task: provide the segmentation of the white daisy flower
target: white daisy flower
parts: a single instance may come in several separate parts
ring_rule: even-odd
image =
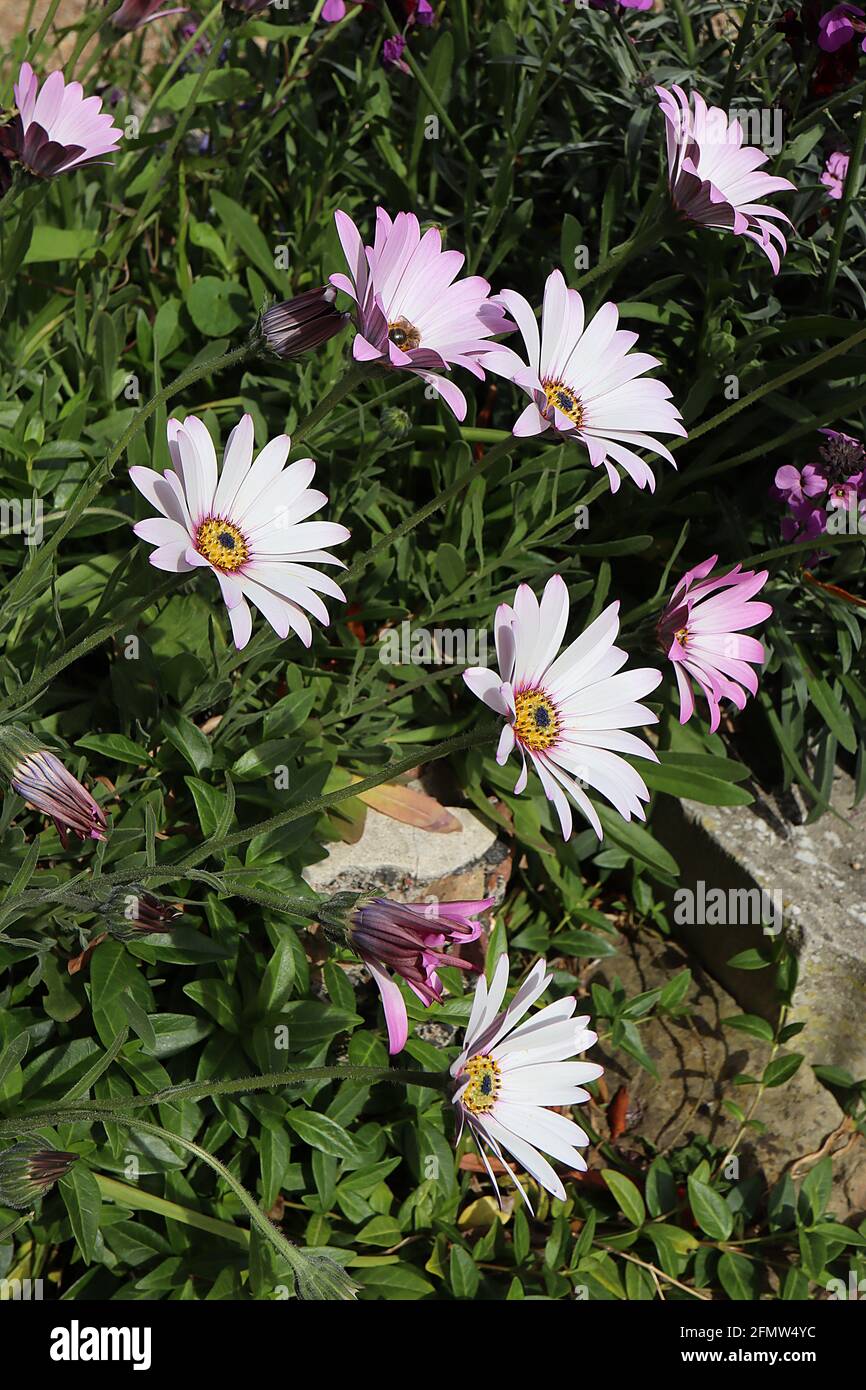
[[[517,1026],[551,981],[544,960],[538,962],[517,991],[510,1005],[500,1012],[509,978],[509,958],[504,953],[498,960],[489,991],[484,974],[479,977],[462,1052],[450,1069],[458,1087],[452,1100],[459,1110],[458,1143],[465,1123],[471,1131],[501,1204],[500,1193],[483,1145],[505,1166],[532,1212],[527,1195],[503,1155],[507,1151],[543,1188],[562,1201],[566,1191],[544,1153],[578,1171],[588,1168],[578,1149],[591,1143],[588,1136],[574,1121],[547,1107],[573,1106],[591,1099],[584,1085],[603,1075],[601,1065],[570,1060],[596,1043],[598,1034],[588,1028],[589,1016],[573,1017],[577,1001],[571,996],[546,1006]]]
[[[619,311],[615,304],[607,301],[588,322],[581,294],[567,286],[561,271],[555,269],[545,282],[541,331],[530,303],[515,290],[504,290],[496,297],[517,324],[526,347],[526,363],[511,347],[497,346],[484,355],[484,368],[509,379],[532,398],[513,426],[513,435],[528,436],[551,430],[586,447],[592,467],[605,466],[613,493],[620,488],[619,464],[640,488],[655,489],[655,474],[636,449],[649,449],[675,466],[671,451],[655,437],[657,433],[687,437],[679,411],[671,401],[671,390],[661,381],[644,374],[661,363],[648,353],[630,351],[638,341],[637,333],[618,329]]]
[[[333,579],[313,567],[316,563],[346,567],[323,548],[349,539],[349,529],[336,523],[306,521],[328,501],[326,495],[309,487],[317,466],[312,459],[301,459],[285,467],[292,440],[283,434],[268,442],[253,461],[254,433],[252,417],[246,413],[228,437],[220,472],[213,442],[205,423],[191,414],[181,423],[171,418],[167,423],[168,445],[173,465],[164,475],[145,467],[130,468],[131,481],[162,516],[139,521],[134,528],[136,536],[156,547],[149,559],[156,568],[183,573],[202,566],[215,573],[228,611],[235,643],[240,650],[248,643],[252,630],[251,601],[282,639],[293,629],[307,648],[312,644],[312,631],[308,613],[326,625],[330,619],[320,593],[344,601],[345,595]]]
[[[630,727],[656,722],[656,716],[638,701],[660,684],[663,675],[653,667],[621,672],[628,655],[613,644],[619,632],[618,602],[610,604],[586,631],[557,656],[568,623],[569,601],[566,584],[558,574],[549,579],[540,604],[528,584],[518,586],[513,606],[499,605],[494,624],[499,673],[480,666],[463,672],[464,680],[476,696],[506,719],[497,751],[497,762],[502,766],[516,746],[523,765],[514,790],[519,795],[527,786],[529,758],[559,816],[564,839],[572,833],[570,797],[602,839],[601,822],[582,785],[590,786],[606,797],[625,820],[646,818],[642,804],[650,795],[641,776],[620,753],[659,761],[650,746],[626,730]]]

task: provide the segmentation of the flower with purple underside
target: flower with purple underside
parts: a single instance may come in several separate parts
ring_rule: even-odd
[[[821,177],[821,182],[827,189],[829,198],[837,200],[842,198],[850,160],[849,153],[837,151],[830,154],[827,159]]]
[[[485,368],[512,381],[532,398],[512,428],[516,436],[532,435],[551,429],[586,446],[593,467],[606,466],[612,493],[620,487],[619,463],[639,487],[655,488],[654,474],[634,447],[650,449],[674,464],[670,451],[654,437],[654,432],[687,436],[678,409],[670,402],[671,390],[660,381],[642,376],[648,369],[660,365],[657,358],[631,350],[639,335],[618,329],[618,308],[608,301],[587,324],[581,294],[567,287],[561,271],[553,270],[545,285],[541,332],[529,302],[514,290],[504,290],[496,298],[518,324],[526,349],[528,365],[508,346],[497,347],[485,357]]]
[[[213,442],[205,423],[191,414],[182,422],[168,420],[168,445],[173,467],[162,474],[143,466],[130,469],[130,480],[162,516],[138,522],[133,529],[139,538],[156,547],[149,561],[158,568],[183,574],[199,567],[210,569],[218,581],[228,611],[235,644],[240,650],[247,645],[252,631],[251,602],[283,639],[294,629],[306,647],[312,644],[312,631],[307,612],[326,625],[330,619],[320,593],[345,601],[344,594],[335,581],[312,566],[318,563],[346,567],[324,548],[347,540],[351,532],[336,523],[305,520],[327,503],[327,495],[309,488],[317,466],[312,459],[301,459],[285,467],[292,441],[284,434],[270,441],[253,460],[254,436],[252,416],[246,414],[228,436],[220,472]]]
[[[866,12],[860,7],[847,2],[836,6],[819,19],[818,45],[823,51],[833,53],[844,47],[859,35],[866,33]],[[860,43],[866,53],[866,37]]]
[[[476,966],[458,956],[446,954],[446,947],[468,945],[480,936],[482,925],[476,918],[493,905],[495,899],[407,904],[377,897],[357,908],[350,918],[347,930],[349,943],[361,958],[373,977],[381,994],[389,1037],[389,1052],[394,1055],[404,1049],[408,1035],[408,1018],[404,998],[390,971],[402,978],[425,1005],[441,1001],[444,988],[436,970],[444,965],[475,971]]]
[[[183,6],[170,9],[159,9],[164,0],[124,0],[119,8],[111,13],[109,19],[112,25],[124,33],[132,32],[156,20],[187,12],[187,7]]]
[[[771,193],[796,188],[789,180],[762,172],[761,167],[769,158],[761,150],[743,144],[743,130],[738,120],[730,119],[721,107],[708,107],[700,93],[693,92],[691,105],[682,88],[675,84],[671,91],[657,85],[655,89],[665,118],[670,191],[674,207],[688,220],[713,230],[730,232],[754,240],[768,258],[776,274],[788,245],[775,220],[793,226],[785,213],[760,201]]]
[[[292,358],[320,346],[343,328],[349,320],[349,315],[335,310],[336,290],[329,285],[303,293],[288,301],[272,305],[262,315],[260,327],[268,347],[281,358]]]
[[[0,127],[0,156],[22,166],[35,176],[47,178],[68,171],[114,152],[122,136],[121,130],[114,126],[111,115],[103,111],[100,97],[94,96],[84,98],[82,85],[77,82],[66,83],[60,71],[52,72],[41,85],[30,64],[24,62],[14,89],[17,114]]]
[[[67,831],[71,831],[83,839],[107,840],[107,823],[102,810],[87,790],[69,772],[56,755],[26,729],[17,725],[0,726],[0,774],[10,787],[30,805],[53,819],[64,848],[68,845]]]
[[[625,820],[646,818],[642,802],[650,797],[641,775],[619,754],[659,761],[650,746],[627,731],[630,727],[656,722],[655,714],[638,702],[661,682],[661,672],[648,668],[622,671],[628,655],[614,645],[619,630],[618,603],[613,603],[574,641],[560,653],[569,615],[569,594],[563,578],[555,574],[547,584],[540,604],[528,584],[518,586],[513,606],[501,604],[495,614],[495,637],[499,674],[481,666],[464,671],[463,678],[473,694],[506,720],[497,750],[497,762],[503,766],[516,746],[522,765],[514,791],[519,796],[528,784],[528,757],[558,815],[564,840],[572,833],[571,799],[602,839],[602,824],[583,787],[590,786],[606,797]]]
[[[465,1125],[472,1134],[501,1206],[499,1189],[485,1149],[503,1164],[532,1212],[531,1202],[504,1155],[509,1153],[548,1193],[565,1201],[565,1187],[544,1154],[580,1172],[588,1167],[579,1149],[589,1145],[589,1137],[573,1120],[557,1111],[591,1099],[584,1086],[603,1075],[602,1065],[572,1060],[597,1042],[597,1034],[589,1028],[590,1016],[573,1017],[578,1002],[572,995],[545,1006],[520,1023],[554,978],[541,959],[530,972],[507,1007],[502,1008],[510,974],[507,954],[498,959],[489,990],[483,973],[479,978],[461,1053],[450,1069],[457,1088],[452,1100],[458,1111],[458,1144]]]
[[[749,693],[755,695],[759,684],[754,666],[762,665],[766,655],[760,642],[742,631],[772,617],[773,609],[769,603],[752,601],[768,578],[768,571],[743,571],[739,564],[723,575],[707,579],[719,556],[714,555],[688,571],[679,582],[658,624],[659,643],[674,665],[680,698],[680,722],[684,725],[696,710],[690,677],[695,681],[707,699],[711,715],[710,730],[715,733],[720,724],[720,700],[729,699],[742,711]]]
[[[337,229],[350,274],[335,273],[329,282],[354,299],[357,330],[352,349],[355,360],[386,368],[411,371],[435,389],[459,420],[465,419],[467,405],[464,394],[445,373],[459,365],[484,380],[483,362],[492,345],[487,339],[513,328],[500,305],[489,299],[490,284],[477,275],[455,280],[466,258],[457,250],[443,250],[440,231],[432,226],[422,236],[416,215],[400,212],[393,220],[381,207],[377,209],[374,245],[365,247],[355,223],[341,210],[335,214]]]

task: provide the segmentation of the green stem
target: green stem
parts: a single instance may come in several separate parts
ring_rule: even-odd
[[[161,187],[162,179],[174,160],[175,153],[186,131],[196,106],[198,98],[218,59],[227,30],[224,24],[214,36],[212,47],[200,72],[189,101],[178,121],[153,175],[147,191],[137,212],[126,226],[119,229],[116,240],[110,244],[107,252],[109,260],[122,262],[129,247],[136,238],[144,223],[157,204],[165,195],[165,190]],[[117,280],[119,273],[118,269],[113,278],[112,284]]]
[[[690,431],[688,437],[675,440],[671,446],[672,451],[694,441],[706,433],[717,428],[742,410],[753,404],[769,393],[775,391],[852,349],[866,338],[865,327],[830,348],[761,385],[708,420],[703,422]]]
[[[306,1261],[304,1251],[293,1245],[261,1210],[254,1197],[226,1166],[205,1149],[191,1140],[150,1122],[113,1111],[108,1118],[108,1122],[158,1138],[169,1145],[177,1145],[210,1167],[233,1192],[247,1212],[251,1221],[286,1262],[296,1276],[303,1274]],[[73,1118],[79,1121],[101,1122],[107,1117],[96,1107],[79,1107]],[[42,1127],[29,1116],[26,1121],[18,1121],[18,1133]]]
[[[684,0],[673,0],[673,6],[678,18],[689,67],[694,69],[697,53],[696,44],[690,18],[685,7]]]
[[[18,716],[31,703],[34,698],[54,680],[59,673],[110,637],[132,619],[140,615],[177,587],[177,575],[171,577],[148,588],[147,593],[140,597],[132,607],[125,610],[122,615],[103,625],[63,653],[52,662],[42,668],[24,685],[13,692],[15,703],[14,708]],[[3,714],[4,718],[13,718],[11,714]]]
[[[515,436],[509,435],[499,441],[478,461],[462,472],[453,482],[396,527],[358,558],[342,579],[347,583],[359,578],[370,564],[383,552],[414,529],[453,497],[457,495],[486,469],[512,452],[516,444]]]
[[[574,282],[573,287],[581,292],[600,277],[610,274],[615,276],[631,260],[643,251],[660,243],[668,234],[681,228],[682,224],[670,207],[656,219],[654,214],[650,219],[645,215],[630,238],[617,246],[592,269],[583,274]],[[649,222],[642,230],[641,226],[643,222]]]
[[[323,419],[327,417],[337,404],[357,387],[363,379],[369,375],[369,368],[354,363],[344,375],[301,423],[292,436],[293,445],[309,435]]]
[[[824,295],[825,306],[829,308],[835,286],[849,214],[858,180],[866,142],[866,92],[864,92],[863,102],[851,153],[842,197],[837,214],[836,231],[829,257]]]
[[[39,587],[39,579],[47,563],[65,537],[74,527],[84,511],[111,475],[114,467],[133,439],[151,416],[160,406],[198,380],[246,361],[258,352],[257,343],[247,342],[240,347],[189,368],[174,381],[157,393],[138,411],[117,443],[91,473],[86,482],[82,483],[70,504],[65,519],[53,534],[36,552],[28,567],[20,572],[7,591],[0,614],[0,629],[25,606]]]
[[[738,32],[724,84],[720,104],[728,112],[730,104],[743,55],[750,40],[755,21],[757,17],[758,0],[750,0],[749,6],[744,16]]]

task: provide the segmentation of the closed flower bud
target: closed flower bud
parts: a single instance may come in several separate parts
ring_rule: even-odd
[[[67,1173],[79,1155],[55,1149],[43,1139],[36,1137],[21,1141],[11,1148],[0,1153],[0,1205],[20,1209],[26,1209],[39,1199],[62,1177]]]
[[[132,32],[153,21],[186,12],[185,7],[177,7],[170,9],[161,9],[164,0],[123,0],[122,4],[109,15],[110,24],[123,33]],[[106,0],[110,4],[113,0]]]
[[[155,933],[165,933],[171,930],[174,922],[182,913],[172,904],[163,902],[139,888],[132,887],[112,894],[104,910],[107,932],[117,940],[124,941],[139,936]]]
[[[304,293],[288,301],[273,305],[262,314],[260,326],[266,345],[281,358],[292,358],[320,346],[342,329],[350,316],[335,309],[336,290],[331,286],[324,286]]]
[[[83,838],[107,840],[105,815],[90,794],[68,771],[56,756],[21,725],[0,725],[0,779],[29,804],[53,819],[64,847],[68,845],[67,830],[71,831]]]
[[[410,417],[406,411],[397,407],[383,407],[380,416],[380,426],[383,434],[389,438],[396,440],[401,440],[409,434],[412,422]]]

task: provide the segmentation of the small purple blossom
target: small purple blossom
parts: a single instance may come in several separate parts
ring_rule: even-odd
[[[826,161],[824,170],[821,176],[821,182],[827,189],[829,197],[837,200],[842,198],[849,165],[849,155],[841,151],[837,151],[830,154]]]
[[[825,52],[833,53],[844,47],[858,35],[866,32],[866,12],[858,6],[846,2],[836,6],[818,20],[818,45]],[[866,52],[866,39],[862,40],[861,46]]]
[[[399,34],[388,38],[383,42],[382,55],[383,65],[387,68],[395,68],[408,73],[410,69],[402,56],[406,46],[406,39]]]

